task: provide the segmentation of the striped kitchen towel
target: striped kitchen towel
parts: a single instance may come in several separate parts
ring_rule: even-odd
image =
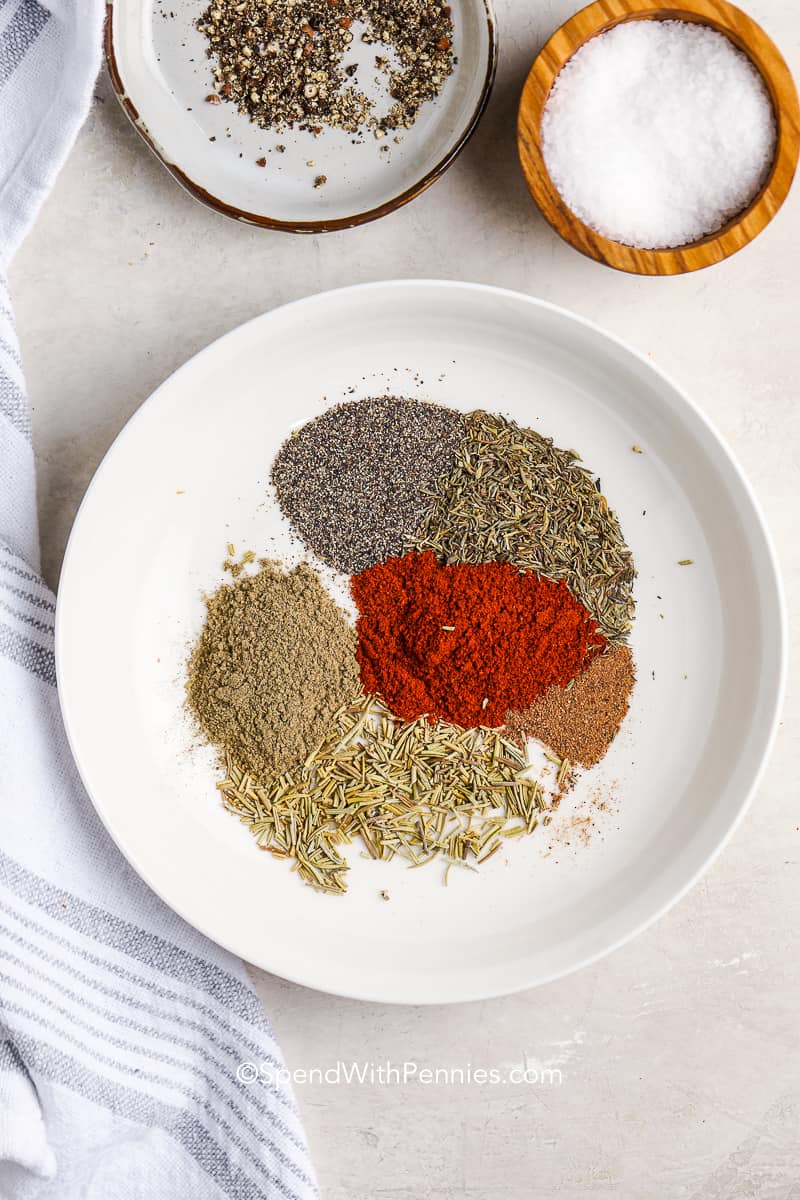
[[[99,64],[102,11],[101,0],[0,0],[0,805],[0,1196],[5,1200],[102,1200],[212,1198],[311,1200],[317,1193],[305,1138],[291,1090],[281,1080],[282,1056],[241,963],[208,942],[167,909],[132,872],[102,828],[76,774],[61,723],[54,672],[54,598],[40,577],[30,417],[4,269],[62,163],[86,113]],[[242,1062],[259,1064],[256,1082],[241,1082],[236,1071]]]

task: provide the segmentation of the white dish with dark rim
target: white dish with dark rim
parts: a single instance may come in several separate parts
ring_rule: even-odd
[[[69,739],[86,788],[113,838],[146,882],[188,921],[245,959],[302,984],[353,997],[419,1003],[477,999],[541,984],[600,957],[652,922],[692,885],[737,825],[759,780],[775,730],[785,671],[785,621],[776,563],[757,505],[738,467],[701,412],[647,360],[570,313],[519,294],[463,283],[406,281],[366,285],[311,297],[257,318],[214,343],[166,381],[130,421],[104,459],[86,495],[69,541],[58,598],[56,653],[60,696]],[[402,864],[365,861],[350,847],[350,891],[342,898],[314,893],[284,863],[258,852],[251,837],[219,804],[213,755],[194,738],[182,705],[187,648],[203,623],[202,593],[218,585],[227,544],[297,561],[267,481],[273,456],[290,431],[339,399],[387,393],[425,397],[466,410],[482,406],[506,413],[581,453],[619,515],[638,567],[633,648],[639,673],[630,713],[607,757],[564,801],[552,825],[493,857],[478,874],[453,870],[446,888],[438,865],[409,871]],[[325,575],[335,595],[344,595],[344,579]],[[594,822],[587,845],[580,834],[585,817]]]
[[[115,91],[135,127],[173,176],[200,201],[231,217],[273,229],[314,233],[349,227],[386,215],[416,197],[445,171],[469,139],[487,103],[495,73],[497,46],[492,0],[450,0],[454,28],[453,50],[458,62],[438,98],[422,107],[413,129],[403,130],[398,145],[392,135],[378,143],[369,131],[357,145],[346,132],[327,128],[317,137],[299,130],[261,130],[229,103],[209,105],[204,98],[214,90],[205,37],[196,29],[196,20],[205,7],[203,0],[115,0],[107,6],[106,57]],[[364,64],[358,78],[369,91],[369,62],[375,57],[376,45],[364,46],[355,38],[352,58]],[[328,182],[316,189],[314,182],[323,174]],[[256,164],[263,156],[268,160],[265,169]]]

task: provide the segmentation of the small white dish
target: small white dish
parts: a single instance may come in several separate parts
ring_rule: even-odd
[[[451,0],[455,68],[437,99],[422,106],[414,127],[377,142],[370,132],[356,145],[351,134],[327,128],[318,136],[292,128],[279,133],[258,128],[229,103],[207,104],[206,97],[214,90],[205,37],[195,27],[204,5],[196,0],[115,0],[109,3],[106,27],[106,58],[114,89],[133,125],[173,176],[198,200],[228,216],[271,229],[315,233],[351,227],[388,214],[420,194],[447,169],[471,136],[487,103],[494,78],[497,55],[496,25],[491,0]],[[359,79],[367,89],[376,45],[364,46],[356,38],[351,58],[362,63]],[[325,175],[325,186],[314,187],[316,178]]]
[[[756,787],[774,734],[785,673],[785,621],[776,562],[755,501],[735,461],[700,412],[654,365],[584,320],[524,295],[463,283],[406,281],[364,285],[311,297],[259,317],[212,344],[168,379],[129,421],[99,468],[77,517],[66,554],[58,600],[56,649],[59,689],[67,732],[84,784],[113,838],[146,882],[188,921],[252,963],[306,985],[352,997],[414,1003],[471,1000],[527,988],[567,973],[603,955],[649,924],[693,884],[735,827]],[[424,397],[465,410],[481,407],[503,412],[582,454],[618,514],[638,567],[633,648],[639,674],[630,714],[606,758],[565,798],[552,825],[493,857],[477,874],[452,870],[446,888],[438,864],[409,872],[403,864],[366,861],[350,846],[349,892],[342,898],[315,893],[282,863],[258,851],[250,834],[220,806],[212,754],[194,739],[182,705],[187,649],[203,624],[202,593],[219,585],[227,543],[288,560],[297,555],[267,484],[273,455],[292,429],[341,399],[387,393]],[[586,818],[594,822],[588,846],[582,844]]]

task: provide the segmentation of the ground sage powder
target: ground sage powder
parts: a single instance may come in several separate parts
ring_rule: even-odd
[[[240,574],[206,599],[206,622],[188,661],[187,702],[207,740],[262,782],[301,764],[322,740],[336,711],[360,692],[359,675],[355,657],[356,635],[309,565],[303,564],[288,572],[266,564],[255,574]]]

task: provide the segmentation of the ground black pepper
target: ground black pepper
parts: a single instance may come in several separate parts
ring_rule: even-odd
[[[280,507],[308,546],[327,564],[353,575],[391,556],[402,555],[405,542],[418,527],[429,501],[426,493],[452,467],[464,430],[464,416],[441,406],[413,400],[387,397],[352,401],[332,408],[294,433],[282,446],[273,464],[272,477]]]

